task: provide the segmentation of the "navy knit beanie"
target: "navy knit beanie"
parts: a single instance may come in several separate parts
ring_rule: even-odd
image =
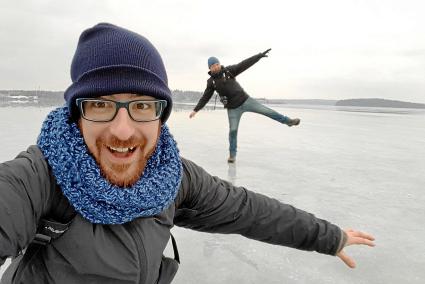
[[[150,96],[167,101],[167,106],[161,118],[164,123],[169,117],[172,107],[172,96],[168,86],[168,81],[166,71],[160,55],[154,46],[143,36],[123,28],[107,23],[100,23],[95,26],[84,31],[80,36],[76,51],[71,64],[71,75],[72,83],[63,94],[72,117],[77,117],[79,113],[75,102],[77,98],[90,98],[121,93],[129,93]]]
[[[209,68],[213,65],[217,63],[220,63],[218,59],[215,57],[209,57],[208,60],[208,68]]]

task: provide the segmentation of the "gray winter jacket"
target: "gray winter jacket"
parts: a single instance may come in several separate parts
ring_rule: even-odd
[[[183,159],[183,176],[179,192],[173,203],[159,215],[146,218],[139,218],[122,225],[103,225],[91,223],[78,214],[75,215],[69,228],[61,237],[40,249],[21,271],[18,280],[14,274],[19,262],[15,261],[4,274],[1,283],[171,283],[178,266],[175,260],[162,256],[170,236],[170,230],[174,224],[180,226],[206,232],[236,234],[269,243],[334,255],[343,244],[342,231],[336,226],[305,212],[260,194],[252,192],[210,175],[191,161]],[[0,264],[3,264],[6,258],[15,256],[35,238],[38,221],[56,206],[71,206],[58,188],[49,166],[38,147],[32,146],[13,160],[0,164]],[[60,193],[61,201],[53,204],[53,193]]]

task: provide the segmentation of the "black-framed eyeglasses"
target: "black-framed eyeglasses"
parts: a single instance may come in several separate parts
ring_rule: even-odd
[[[108,122],[113,120],[120,108],[125,108],[127,111],[131,119],[138,122],[147,122],[157,120],[160,118],[167,105],[167,100],[135,100],[124,102],[120,102],[111,100],[103,99],[79,98],[75,100],[82,117],[87,120],[97,122]]]

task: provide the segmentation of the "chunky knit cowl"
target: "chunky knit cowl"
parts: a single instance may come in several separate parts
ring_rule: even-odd
[[[109,224],[120,224],[128,222],[140,217],[152,216],[158,214],[170,205],[176,197],[180,185],[182,174],[182,164],[177,145],[166,125],[162,125],[160,135],[154,152],[147,162],[143,175],[133,186],[125,188],[114,185],[102,176],[99,166],[88,150],[77,124],[69,121],[68,107],[61,107],[50,112],[43,124],[37,143],[47,160],[52,170],[58,184],[64,194],[77,212],[92,223]]]

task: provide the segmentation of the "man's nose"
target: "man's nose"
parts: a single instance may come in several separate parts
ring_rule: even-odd
[[[115,117],[111,122],[110,129],[111,133],[121,140],[127,140],[132,136],[134,135],[135,130],[134,125],[135,121],[132,120],[127,111],[125,108],[120,108],[117,113]]]

